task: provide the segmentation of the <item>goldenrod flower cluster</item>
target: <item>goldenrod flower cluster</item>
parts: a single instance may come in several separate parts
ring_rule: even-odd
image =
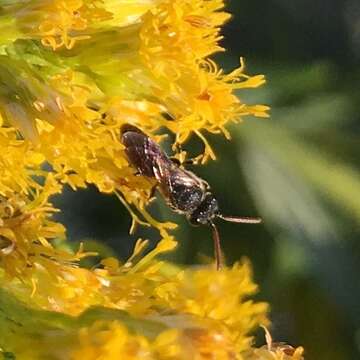
[[[175,248],[176,242],[170,231],[177,225],[153,219],[146,209],[153,182],[137,175],[128,162],[118,135],[122,124],[133,124],[160,142],[162,138],[157,131],[166,129],[174,137],[174,148],[196,135],[204,144],[204,153],[200,156],[202,163],[216,156],[206,139],[206,133],[221,133],[230,138],[226,125],[246,115],[267,116],[267,106],[244,104],[233,92],[238,89],[258,87],[264,83],[264,76],[246,76],[243,60],[237,69],[227,74],[208,57],[223,50],[219,44],[221,26],[230,16],[223,11],[223,0],[25,0],[0,0],[0,356],[28,359],[300,359],[303,351],[282,346],[253,347],[251,331],[267,323],[267,303],[256,303],[248,298],[256,291],[249,264],[245,261],[219,271],[207,266],[185,269],[158,260],[158,255]],[[65,184],[77,190],[94,184],[102,193],[115,194],[132,213],[133,227],[137,224],[158,228],[161,239],[156,248],[146,253],[147,241],[139,240],[131,257],[124,264],[113,258],[103,260],[95,270],[80,267],[80,259],[94,254],[84,252],[82,246],[75,252],[57,244],[65,239],[65,228],[53,219],[55,210],[50,197],[63,191]]]

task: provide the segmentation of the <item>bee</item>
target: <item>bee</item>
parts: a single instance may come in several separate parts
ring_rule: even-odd
[[[155,185],[169,206],[176,212],[185,216],[192,226],[206,225],[211,227],[214,244],[214,250],[216,262],[216,268],[219,270],[221,266],[221,249],[219,233],[214,221],[218,218],[226,221],[238,223],[256,224],[262,222],[261,218],[226,216],[220,212],[218,203],[210,188],[209,184],[204,180],[197,176],[192,172],[183,168],[179,162],[172,159],[162,150],[158,144],[138,128],[132,125],[126,124],[121,127],[121,141],[125,148],[125,152],[129,162],[137,171],[138,175],[156,179],[157,183]]]

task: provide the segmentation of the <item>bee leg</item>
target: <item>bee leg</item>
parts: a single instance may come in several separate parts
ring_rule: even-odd
[[[178,158],[174,157],[170,157],[170,160],[175,164],[178,166],[182,165],[183,164]]]
[[[199,164],[199,163],[203,157],[203,155],[201,154],[193,158],[187,159],[183,162],[183,164],[190,165],[195,165]]]
[[[150,201],[155,197],[155,193],[157,189],[158,184],[155,184],[151,189],[149,196],[149,201]]]

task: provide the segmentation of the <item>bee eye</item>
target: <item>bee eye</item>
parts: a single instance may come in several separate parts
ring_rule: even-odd
[[[192,214],[188,217],[188,221],[189,221],[191,225],[196,226],[200,225],[201,223],[201,221],[199,217],[193,214]]]

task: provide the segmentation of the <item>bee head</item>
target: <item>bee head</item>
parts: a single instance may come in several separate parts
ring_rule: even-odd
[[[218,203],[216,199],[212,194],[208,192],[205,196],[204,200],[200,204],[188,217],[189,222],[193,225],[205,225],[210,224],[211,220],[218,216],[219,210]]]

